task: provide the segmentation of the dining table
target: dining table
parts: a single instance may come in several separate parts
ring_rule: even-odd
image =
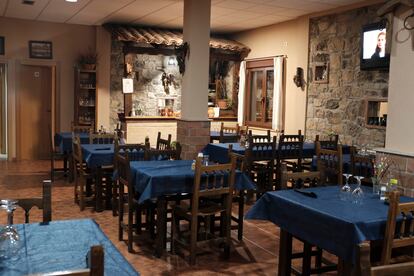
[[[345,275],[353,272],[350,268],[356,269],[358,262],[358,245],[365,241],[375,241],[382,240],[384,236],[388,213],[388,204],[384,201],[380,200],[379,195],[372,193],[372,188],[363,187],[364,195],[362,203],[357,204],[349,200],[340,200],[339,186],[328,186],[304,189],[299,192],[293,189],[273,192],[266,192],[252,207],[245,215],[245,219],[266,220],[272,222],[280,227],[280,238],[278,275],[290,275],[291,271],[292,241],[293,236],[325,250],[339,257],[338,269]],[[414,198],[401,197],[400,202],[414,201]],[[312,192],[316,196],[306,196]]]
[[[60,132],[56,133],[54,138],[56,147],[59,147],[61,153],[64,153],[69,154],[72,150],[72,132]],[[85,144],[89,143],[89,133],[76,133],[80,138],[81,144]]]
[[[88,219],[79,219],[77,220],[63,220],[44,223],[16,224],[15,226],[20,236],[22,245],[17,254],[17,255],[7,260],[0,260],[0,275],[5,276],[14,276],[38,274],[50,273],[60,271],[85,269],[87,264],[86,257],[91,247],[95,245],[99,245],[103,246],[104,252],[104,275],[133,276],[140,275],[123,256],[103,232],[99,226],[94,220]]]
[[[159,235],[157,235],[155,255],[159,257],[163,254],[166,241],[166,204],[165,197],[169,195],[191,193],[193,188],[195,172],[192,168],[193,160],[163,160],[159,161],[130,161],[131,175],[131,180],[134,186],[136,192],[140,194],[139,200],[140,204],[146,200],[157,199],[157,218],[162,218],[157,220],[157,229],[159,229]],[[235,190],[252,190],[257,189],[255,185],[250,178],[250,177],[240,171],[236,171]]]

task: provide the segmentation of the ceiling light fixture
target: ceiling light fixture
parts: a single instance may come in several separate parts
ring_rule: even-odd
[[[75,3],[79,0],[64,0],[67,2]]]

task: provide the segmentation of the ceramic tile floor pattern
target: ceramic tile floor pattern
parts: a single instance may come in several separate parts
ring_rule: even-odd
[[[60,175],[53,184],[52,193],[52,220],[58,220],[88,218],[94,219],[119,250],[141,275],[235,275],[239,274],[248,275],[277,275],[277,270],[279,242],[279,228],[270,222],[258,221],[245,221],[244,236],[243,242],[237,241],[237,232],[232,230],[233,246],[230,259],[226,261],[221,258],[220,250],[216,248],[197,256],[197,262],[196,266],[190,266],[181,255],[172,255],[168,253],[161,258],[154,257],[152,243],[145,235],[136,238],[134,245],[135,253],[128,253],[126,243],[118,240],[118,217],[113,217],[110,209],[97,214],[91,207],[81,212],[73,199],[73,184],[67,182],[66,178]],[[41,181],[49,178],[49,161],[26,161],[14,162],[0,161],[0,198],[19,198],[41,196]],[[34,209],[31,213],[31,222],[41,221],[41,211]],[[16,210],[15,217],[15,223],[21,223],[25,220],[22,210]],[[5,212],[0,212],[0,225],[6,221]],[[295,244],[295,249],[301,244]]]

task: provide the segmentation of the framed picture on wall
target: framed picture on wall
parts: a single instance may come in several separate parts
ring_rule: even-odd
[[[5,38],[2,36],[0,36],[0,55],[5,55]]]
[[[52,42],[46,41],[29,41],[29,56],[30,58],[47,59],[51,59],[53,58],[52,47]]]

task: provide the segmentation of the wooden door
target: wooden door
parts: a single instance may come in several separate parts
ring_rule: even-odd
[[[20,70],[17,112],[17,157],[21,160],[29,160],[46,159],[50,158],[49,126],[51,123],[51,109],[52,87],[52,68],[47,66],[42,66],[22,65]]]
[[[6,127],[6,100],[7,102],[6,93],[6,85],[5,87],[6,81],[5,83],[6,77],[5,66],[4,64],[0,64],[0,154],[6,154],[6,134],[7,136]]]

